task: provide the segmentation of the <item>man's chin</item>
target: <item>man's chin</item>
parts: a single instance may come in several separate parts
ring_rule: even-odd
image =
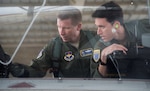
[[[63,42],[68,42],[68,40],[63,39]]]
[[[107,42],[109,41],[105,39],[102,41]]]

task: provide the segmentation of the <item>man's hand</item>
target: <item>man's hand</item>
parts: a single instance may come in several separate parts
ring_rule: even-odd
[[[108,55],[113,53],[115,51],[121,51],[125,54],[128,54],[125,52],[129,50],[124,46],[119,44],[113,44],[103,49],[101,55],[101,60],[103,63],[107,63],[107,57]]]
[[[9,70],[10,68],[10,73],[15,77],[28,77],[29,73],[25,70],[25,68],[23,64],[15,63],[13,63],[11,64]]]

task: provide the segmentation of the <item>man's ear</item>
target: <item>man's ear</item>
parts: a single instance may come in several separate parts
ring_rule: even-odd
[[[77,30],[80,31],[82,27],[82,24],[80,22],[77,26]]]
[[[116,21],[115,21],[113,25],[115,29],[118,29],[120,26],[120,22]]]
[[[115,24],[115,28],[118,29],[119,27],[119,25],[117,24]]]

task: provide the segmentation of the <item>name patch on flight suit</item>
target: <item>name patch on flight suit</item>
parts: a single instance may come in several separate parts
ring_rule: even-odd
[[[90,48],[86,49],[80,50],[80,55],[83,57],[87,56],[92,55],[93,51],[92,48]]]
[[[100,58],[100,50],[98,49],[96,50],[94,50],[93,54],[93,58],[95,62],[98,62]]]
[[[64,58],[66,61],[70,61],[74,59],[74,56],[71,51],[67,51],[69,52],[65,52],[65,54]]]

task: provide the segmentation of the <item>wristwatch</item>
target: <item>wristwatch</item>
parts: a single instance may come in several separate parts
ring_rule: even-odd
[[[106,63],[105,63],[101,61],[100,60],[100,65],[106,66],[108,64]]]

